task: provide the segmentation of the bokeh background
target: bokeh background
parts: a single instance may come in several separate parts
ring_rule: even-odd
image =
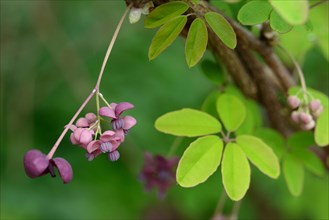
[[[117,23],[125,8],[123,0],[101,1],[1,1],[1,165],[1,219],[155,219],[155,215],[164,219],[209,219],[213,214],[223,187],[218,171],[207,182],[191,189],[186,189],[176,186],[170,189],[165,199],[158,200],[155,190],[147,194],[137,178],[143,163],[143,152],[148,151],[154,154],[167,154],[174,140],[172,136],[159,133],[153,127],[154,120],[163,113],[185,107],[199,108],[207,94],[215,88],[202,74],[199,67],[188,69],[185,63],[184,52],[184,39],[179,39],[155,61],[149,62],[147,57],[148,47],[156,30],[144,29],[142,22],[132,25],[126,20],[110,57],[101,86],[102,93],[110,101],[116,102],[127,101],[134,103],[136,108],[128,112],[138,119],[138,123],[131,131],[121,149],[121,159],[116,163],[109,162],[105,156],[101,156],[91,162],[86,161],[83,149],[70,144],[68,136],[64,139],[55,155],[66,158],[73,165],[74,179],[70,184],[64,185],[58,177],[54,179],[48,175],[37,179],[30,179],[24,174],[22,158],[25,152],[32,148],[38,148],[46,154],[76,110],[94,86],[104,55]],[[286,219],[328,219],[329,179],[316,177],[306,172],[304,191],[298,199],[290,195],[282,177],[277,180],[268,179],[254,168],[251,183],[251,187],[241,205],[240,219],[266,219],[276,216]],[[320,48],[311,44],[304,55],[300,57],[309,85],[328,94],[328,63]],[[297,39],[304,37],[296,34],[285,38],[285,44],[298,51]],[[182,142],[177,151],[179,156],[191,140],[187,139]],[[84,112],[95,111],[95,100],[92,100]],[[226,201],[225,212],[229,212],[233,202]],[[322,13],[328,13],[328,3],[323,5]],[[212,59],[211,55],[207,53],[205,57]]]

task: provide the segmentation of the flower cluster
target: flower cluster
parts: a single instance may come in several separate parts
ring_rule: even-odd
[[[34,149],[27,152],[24,157],[24,166],[26,174],[31,178],[34,178],[42,176],[48,173],[53,177],[57,176],[56,175],[53,168],[57,168],[58,171],[60,176],[64,183],[64,184],[68,183],[72,180],[73,174],[72,168],[71,166],[65,159],[61,158],[56,158],[50,159],[44,154],[37,150]]]
[[[153,156],[149,153],[146,152],[144,155],[144,165],[141,172],[139,176],[140,179],[144,184],[146,190],[149,191],[155,186],[158,190],[158,194],[160,198],[164,197],[166,192],[171,186],[175,184],[176,175],[175,174],[175,170],[178,164],[179,159],[178,157],[166,158],[160,155]]]
[[[87,152],[86,156],[89,161],[93,160],[94,158],[103,153],[107,153],[110,161],[115,161],[119,159],[120,155],[117,149],[120,145],[125,139],[125,136],[128,132],[130,128],[136,124],[136,120],[131,116],[127,116],[121,117],[121,114],[125,111],[134,107],[131,103],[123,102],[118,104],[112,103],[106,107],[103,107],[99,109],[98,116],[92,113],[87,114],[83,117],[78,119],[75,125],[70,126],[72,133],[70,137],[72,144],[78,145],[86,150]],[[100,123],[102,119],[101,116],[107,117],[111,119],[112,130],[107,130],[103,132],[102,131]]]
[[[300,127],[305,130],[310,130],[314,128],[316,123],[315,124],[315,120],[319,117],[323,110],[323,107],[319,99],[314,99],[309,102],[305,101],[306,100],[301,100],[296,96],[289,96],[287,102],[288,100],[288,105],[294,110],[291,114],[291,118],[295,123],[299,124]]]

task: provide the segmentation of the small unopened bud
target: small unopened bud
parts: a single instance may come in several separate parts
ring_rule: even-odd
[[[303,112],[301,112],[299,116],[300,122],[304,124],[305,125],[309,123],[313,120],[311,115],[307,113]]]
[[[293,111],[291,114],[291,118],[293,122],[298,123],[299,123],[300,117],[300,112],[297,111]]]
[[[312,119],[309,123],[302,125],[302,129],[306,130],[310,130],[314,128],[315,126],[315,121],[313,120]]]
[[[142,12],[144,15],[148,15],[150,13],[150,9],[154,7],[154,5],[152,1],[149,1],[149,2],[145,4],[142,10]]]
[[[314,112],[318,109],[320,108],[321,104],[320,100],[316,99],[318,100],[313,100],[309,103],[309,107],[312,112]]]
[[[139,8],[135,8],[133,7],[130,11],[129,17],[129,21],[131,24],[136,23],[140,20],[143,9]]]
[[[296,96],[289,96],[287,102],[288,100],[288,105],[293,109],[297,108],[300,104],[300,101],[298,97]]]

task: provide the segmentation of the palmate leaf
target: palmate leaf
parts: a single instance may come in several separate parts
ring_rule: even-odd
[[[283,172],[288,188],[292,195],[296,196],[300,195],[303,189],[304,179],[304,171],[302,163],[298,160],[292,155],[291,154],[287,154],[284,158],[283,163]]]
[[[269,0],[271,5],[278,14],[287,22],[291,25],[299,25],[304,24],[307,20],[309,12],[309,5],[307,0],[290,1],[276,0]]]
[[[186,61],[189,67],[192,67],[196,65],[202,57],[207,47],[208,37],[207,27],[206,26],[203,20],[199,18],[196,18],[192,23],[190,27],[186,41],[185,48]]]
[[[250,167],[249,163],[245,154],[240,147],[236,144],[231,142],[226,145],[224,152],[222,164],[222,178],[223,184],[228,196],[233,200],[238,201],[242,199],[246,193],[249,187],[250,183]]]
[[[221,120],[228,131],[236,131],[245,119],[246,115],[246,110],[244,105],[239,99],[232,95],[226,94],[220,95],[217,101],[217,111]]]
[[[247,156],[250,161],[262,172],[268,176],[275,179],[279,176],[280,172],[280,167],[279,162],[276,156],[270,147],[265,144],[262,140],[256,137],[248,135],[241,135],[236,138],[237,143],[241,148]]]
[[[178,16],[178,17],[170,21],[162,26],[155,35],[152,41],[150,46],[148,55],[150,60],[154,59],[158,56],[168,47],[169,47],[178,36],[183,29],[187,21],[187,17],[185,16]]]
[[[174,18],[182,14],[188,10],[189,6],[185,3],[181,1],[175,1],[164,4],[163,4],[157,7],[148,15],[144,21],[144,26],[147,28],[153,28],[158,27],[164,24]]]
[[[212,135],[199,138],[191,144],[185,151],[182,157],[179,162],[176,176],[178,184],[184,187],[192,187],[201,183],[207,180],[216,170],[220,164],[222,155],[223,147],[223,141],[217,136]]]
[[[209,12],[205,14],[205,18],[208,24],[215,33],[224,44],[228,47],[232,49],[236,47],[237,42],[236,37],[236,35],[232,27],[225,18],[221,15],[217,13],[213,12]]]
[[[162,132],[178,136],[196,137],[199,136],[217,133],[221,131],[221,124],[217,119],[210,115],[204,112],[192,109],[183,109],[176,111],[170,112],[163,115],[156,120],[155,125],[156,129]]]
[[[253,25],[262,23],[268,20],[272,9],[271,5],[266,1],[260,1],[256,0],[258,1],[251,1],[242,6],[238,14],[238,19],[242,24],[247,25]]]

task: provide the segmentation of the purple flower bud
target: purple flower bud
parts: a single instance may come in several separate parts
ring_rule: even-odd
[[[102,144],[101,142],[100,149],[103,153],[110,152],[112,151],[113,147],[111,143],[109,142],[103,142]]]
[[[112,161],[117,161],[119,159],[120,155],[118,151],[114,151],[108,154],[108,156],[109,160]]]
[[[71,181],[73,177],[73,173],[71,165],[64,159],[62,158],[55,158],[51,160],[51,163],[57,168],[61,178],[62,179],[64,184],[71,182]]]
[[[44,154],[39,151],[34,149],[27,152],[24,157],[24,166],[26,174],[31,178],[35,178],[41,176],[45,171],[48,168],[49,160]]]
[[[300,117],[300,112],[297,111],[293,111],[291,114],[291,118],[293,122],[298,123],[299,123]]]
[[[85,116],[85,117],[87,120],[89,124],[90,124],[94,123],[97,119],[97,116],[93,113],[87,113]]]
[[[76,123],[76,126],[82,128],[84,128],[89,127],[89,123],[87,119],[85,118],[79,118]]]
[[[75,137],[76,141],[82,144],[87,145],[92,141],[92,135],[93,131],[89,131],[88,129],[84,128],[77,128],[73,133],[74,135],[74,139]]]
[[[303,112],[300,112],[299,118],[300,122],[304,124],[308,124],[309,123],[313,120],[311,115],[307,113]]]
[[[300,101],[298,97],[296,96],[289,96],[288,99],[288,105],[293,109],[297,108],[300,104]]]
[[[302,125],[302,129],[305,130],[310,130],[314,128],[315,126],[315,121],[313,120],[312,119],[309,123]]]
[[[320,100],[316,99],[317,100],[313,100],[309,103],[309,107],[312,112],[314,112],[321,107],[321,103]]]

